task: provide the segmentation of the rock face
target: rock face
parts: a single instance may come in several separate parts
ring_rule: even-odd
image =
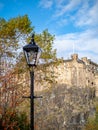
[[[94,90],[91,88],[83,88],[75,86],[73,86],[69,88],[68,87],[67,85],[61,84],[57,85],[55,84],[52,88],[47,91],[46,91],[39,93],[43,95],[43,99],[40,101],[37,100],[35,106],[35,121],[38,128],[38,130],[42,130],[40,129],[47,130],[82,130],[91,111],[92,112],[94,110],[94,106],[93,101],[95,96],[94,94]]]

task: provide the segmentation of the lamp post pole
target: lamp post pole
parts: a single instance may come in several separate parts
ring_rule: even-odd
[[[30,129],[33,130],[34,130],[34,73],[33,66],[31,71],[30,72],[31,84],[30,93],[31,91],[30,96],[30,106],[31,104],[30,111]]]

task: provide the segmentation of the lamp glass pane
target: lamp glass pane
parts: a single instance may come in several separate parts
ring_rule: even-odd
[[[36,52],[31,51],[27,53],[28,55],[29,65],[36,65],[37,53],[38,52]]]
[[[42,51],[39,47],[36,60],[36,64],[38,64],[38,62]]]

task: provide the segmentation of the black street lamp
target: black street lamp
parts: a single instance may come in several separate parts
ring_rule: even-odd
[[[34,94],[34,68],[37,64],[39,60],[39,58],[41,54],[41,50],[39,46],[37,45],[36,44],[34,40],[34,33],[32,36],[31,42],[27,45],[24,46],[23,49],[26,60],[28,65],[30,69],[30,73],[31,83],[30,93],[30,97],[28,97],[26,98],[30,98],[30,102],[31,106],[30,111],[30,130],[34,130],[34,98],[38,98],[39,97],[35,97]]]

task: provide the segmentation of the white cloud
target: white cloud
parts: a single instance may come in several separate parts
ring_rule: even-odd
[[[95,32],[90,31],[92,30],[88,30],[80,33],[73,33],[57,36],[56,35],[55,45],[54,43],[54,48],[58,49],[57,50],[58,57],[62,57],[67,58],[70,54],[74,53],[78,53],[79,55],[83,57],[87,56],[89,58],[93,58],[91,59],[97,62],[98,62],[98,56],[96,56],[98,53],[98,38],[96,37],[95,36]]]
[[[57,24],[61,27],[68,24],[68,22],[66,18],[64,19],[59,20],[58,19]]]
[[[55,17],[61,16],[68,12],[75,10],[77,6],[81,3],[81,0],[73,0],[75,1],[71,0],[69,1],[71,2],[66,3],[65,1],[65,4],[63,0],[60,4],[59,2],[59,6],[56,7],[58,7],[55,15],[57,16]],[[57,4],[58,4],[58,3],[57,2]]]
[[[53,5],[53,1],[51,0],[41,0],[39,4],[39,6],[42,6],[44,8],[49,8]]]
[[[71,0],[70,1],[64,0],[40,0],[40,7],[44,8],[48,8],[47,9],[51,7],[55,7],[54,8],[52,16],[52,19],[56,18],[60,18],[58,25],[63,25],[62,22],[63,20],[64,22],[66,18],[66,23],[68,23],[68,21],[72,21],[76,26],[95,26],[97,24],[98,26],[98,18],[97,14],[98,10],[98,0]]]
[[[98,9],[98,0],[94,0],[96,1],[92,7],[91,8],[89,4],[86,0],[85,2],[79,10],[78,10],[76,15],[75,16],[75,21],[76,25],[81,26],[87,26],[85,25],[90,26],[92,26],[93,24],[93,26],[97,24],[98,26],[98,19],[97,15]],[[77,22],[76,20],[77,17]]]

